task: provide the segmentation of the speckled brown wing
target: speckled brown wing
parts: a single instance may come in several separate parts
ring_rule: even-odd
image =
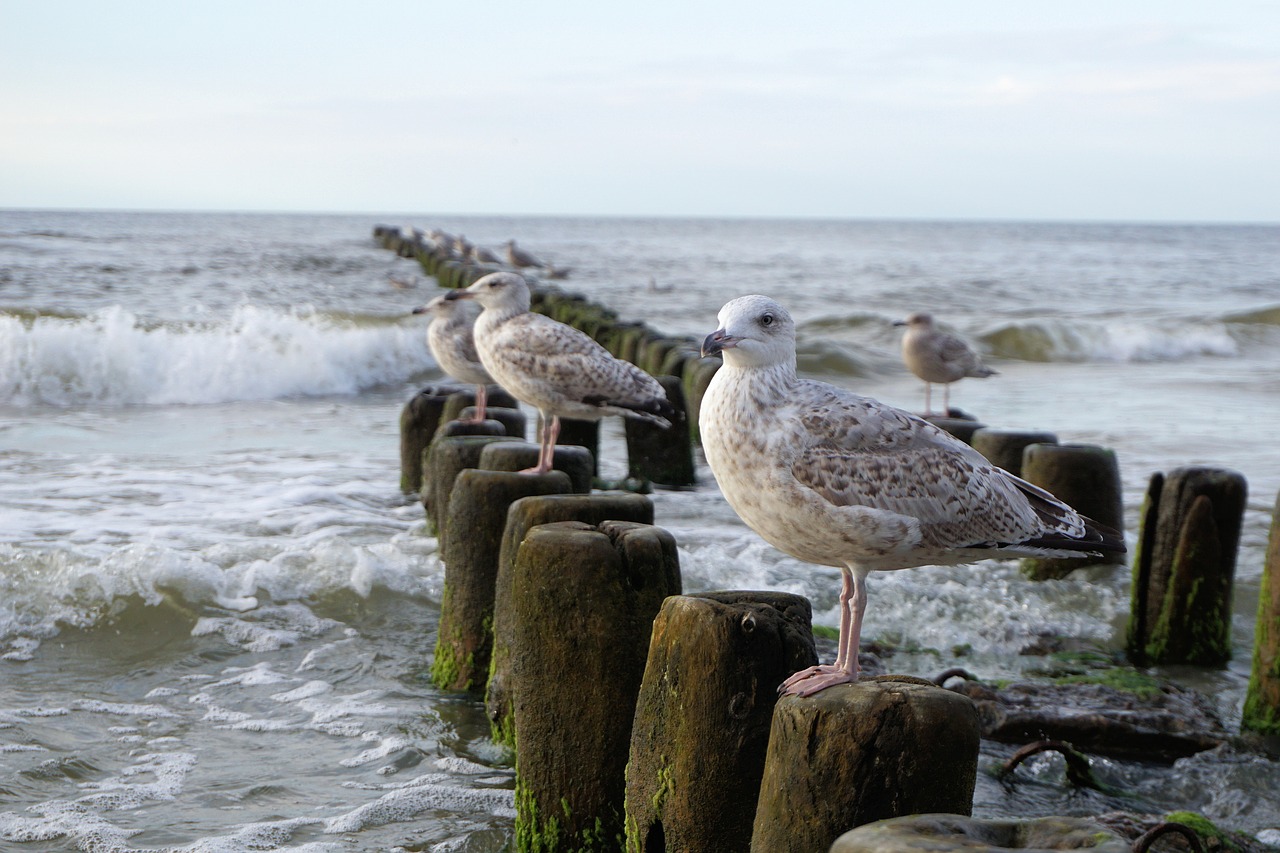
[[[796,480],[835,505],[868,507],[915,518],[919,521],[924,546],[956,548],[1021,542],[1041,536],[1047,529],[1015,477],[989,464],[982,455],[925,421],[858,396],[823,390],[808,406],[800,406],[805,415],[797,419],[797,453],[791,469]]]

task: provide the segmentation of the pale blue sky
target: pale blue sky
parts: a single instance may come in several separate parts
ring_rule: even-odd
[[[342,2],[35,2],[0,0],[0,207],[59,207],[470,213],[1226,221],[1280,221],[1280,4],[1257,2],[951,2],[840,0],[764,4],[756,2]]]

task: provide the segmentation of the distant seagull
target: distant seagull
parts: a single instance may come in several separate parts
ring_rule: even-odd
[[[500,259],[493,251],[477,245],[473,245],[471,251],[471,259],[477,263],[486,264],[497,264],[502,263]]]
[[[724,362],[711,381],[700,406],[699,429],[706,458],[726,500],[743,521],[771,544],[802,561],[839,568],[842,574],[840,632],[836,662],[798,672],[783,683],[783,693],[805,696],[858,679],[860,638],[866,602],[866,578],[871,571],[966,563],[992,557],[1031,556],[1059,557],[1124,550],[1119,535],[1086,519],[1047,492],[990,464],[981,454],[924,419],[829,384],[797,377],[795,324],[788,312],[774,300],[753,294],[730,301],[719,313],[719,328],[703,341],[703,356],[722,353]]]
[[[540,416],[540,451],[538,465],[521,473],[544,473],[551,470],[560,416],[595,421],[609,415],[635,418],[667,427],[675,413],[662,387],[653,377],[626,361],[619,360],[583,332],[530,310],[531,296],[527,281],[517,273],[499,272],[482,277],[465,290],[446,293],[445,300],[475,299],[484,309],[476,322],[474,335],[481,362],[496,382],[518,399],[538,409]]]
[[[549,263],[544,265],[543,276],[550,280],[560,280],[567,279],[572,271],[573,267],[558,268]]]
[[[480,311],[476,304],[449,300],[447,295],[439,295],[424,305],[413,309],[412,314],[428,314],[431,319],[427,334],[428,344],[433,356],[443,371],[452,378],[475,385],[476,402],[475,411],[469,422],[481,422],[486,418],[487,386],[494,381],[480,361],[473,335],[473,328]]]
[[[949,416],[949,384],[965,377],[982,378],[995,375],[996,371],[984,366],[980,357],[966,342],[956,336],[937,329],[930,313],[917,312],[908,316],[905,321],[896,321],[894,325],[908,327],[902,339],[902,358],[909,370],[926,383],[925,418],[931,415],[931,383],[942,383],[944,390],[944,405],[942,414]]]
[[[546,266],[540,260],[528,252],[518,247],[514,239],[509,239],[506,244],[506,256],[509,264],[514,267],[523,269],[529,267],[541,267]]]

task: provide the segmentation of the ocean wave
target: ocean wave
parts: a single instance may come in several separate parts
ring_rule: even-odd
[[[1085,321],[1053,318],[1019,321],[1005,324],[979,337],[982,347],[994,357],[1037,362],[1133,362],[1178,361],[1202,356],[1233,357],[1239,355],[1240,342],[1227,324],[1215,321],[1196,322],[1182,321],[1163,324],[1127,320]]]
[[[395,320],[301,310],[288,311],[243,304],[220,321],[181,324],[149,323],[118,306],[85,317],[15,312],[0,314],[0,403],[20,406],[139,405],[200,404],[310,396],[349,395],[384,384],[404,382],[433,365],[422,325]]]
[[[421,598],[437,597],[443,568],[422,550],[417,537],[403,537],[399,542],[353,545],[337,537],[308,547],[279,548],[269,556],[250,543],[231,549],[220,545],[200,554],[156,545],[127,545],[101,557],[62,548],[39,551],[0,544],[0,660],[29,660],[43,642],[67,632],[94,632],[108,627],[116,636],[160,631],[177,636],[221,635],[226,642],[248,649],[275,649],[327,631],[338,623],[315,613],[311,607],[342,606],[335,601],[340,597],[367,599],[380,590]]]

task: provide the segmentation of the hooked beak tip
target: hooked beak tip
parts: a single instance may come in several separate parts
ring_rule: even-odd
[[[727,334],[722,328],[705,337],[701,347],[701,353],[702,357],[707,357],[736,346],[739,339],[733,337]]]

